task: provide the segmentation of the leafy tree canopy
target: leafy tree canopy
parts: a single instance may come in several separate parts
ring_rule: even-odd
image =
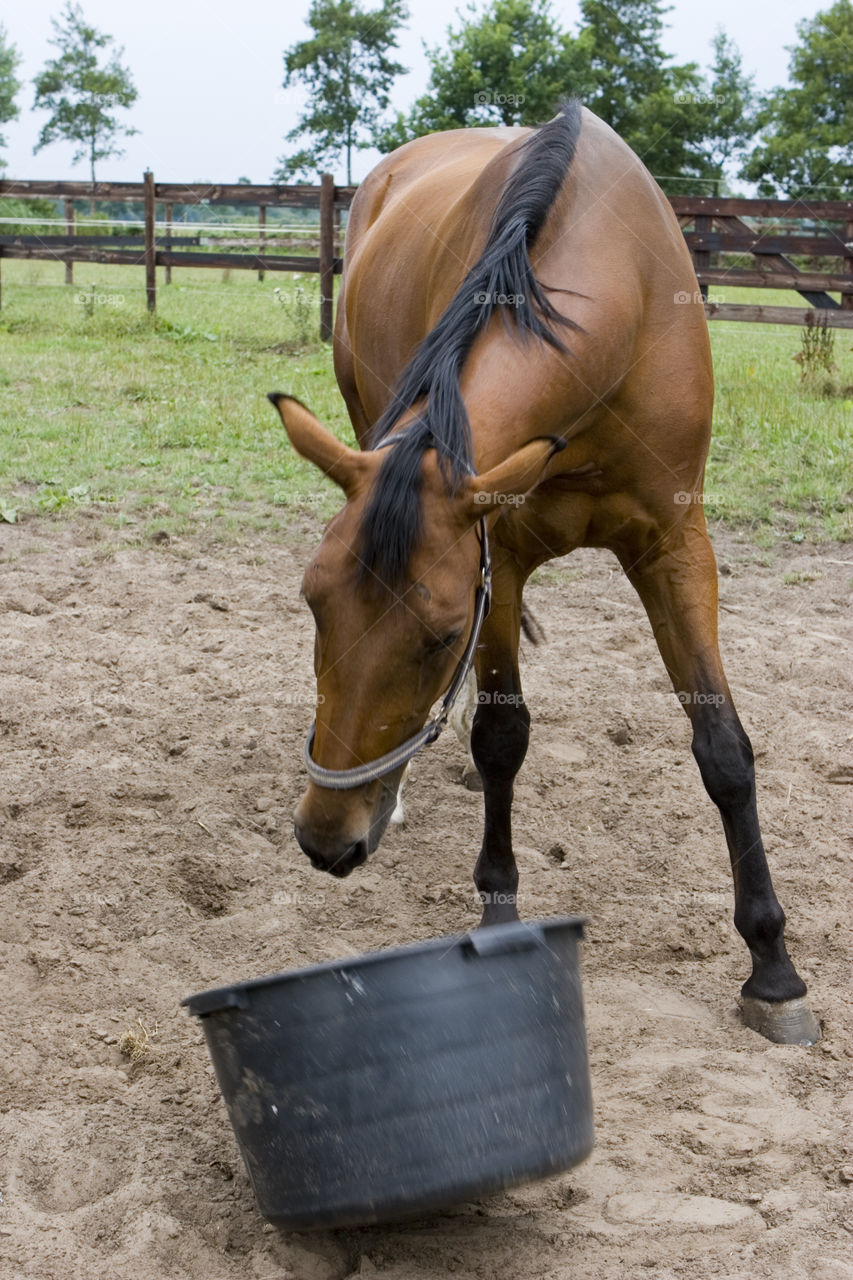
[[[289,49],[284,55],[285,73],[283,84],[286,89],[301,82],[308,90],[308,103],[297,125],[286,136],[288,141],[308,140],[301,149],[281,158],[275,180],[286,180],[305,175],[314,177],[320,169],[333,166],[342,153],[345,157],[348,185],[352,180],[352,151],[371,146],[383,111],[387,108],[392,80],[407,69],[391,58],[391,51],[396,48],[399,29],[409,15],[404,0],[383,0],[377,9],[365,10],[357,0],[313,0],[307,19],[314,35]]]
[[[484,11],[469,3],[458,29],[449,28],[445,45],[426,50],[431,66],[429,87],[407,114],[399,113],[393,124],[379,135],[376,144],[386,151],[422,134],[438,130],[487,124],[534,125],[552,117],[561,98],[573,93],[583,96],[589,89],[588,60],[579,42],[560,29],[548,0],[494,0]]]
[[[0,125],[10,122],[18,116],[19,112],[15,99],[22,83],[16,78],[16,71],[21,59],[16,48],[9,40],[5,27],[0,23]],[[6,142],[5,136],[0,132],[0,147],[5,146]],[[0,168],[5,167],[5,162],[0,158]]]
[[[705,134],[702,147],[713,177],[715,194],[719,194],[725,179],[726,168],[742,160],[753,140],[757,119],[757,101],[753,77],[745,74],[739,49],[722,29],[718,29],[712,41],[713,59],[707,83]]]
[[[124,51],[119,48],[105,54],[115,40],[88,24],[79,5],[67,0],[60,20],[52,19],[54,34],[50,42],[59,52],[57,57],[48,61],[34,80],[35,90],[34,109],[49,110],[51,116],[41,130],[34,152],[56,141],[69,141],[76,144],[73,163],[88,159],[93,185],[96,181],[95,168],[97,161],[124,154],[117,141],[138,131],[121,123],[118,112],[131,106],[138,96],[129,71],[119,60]]]
[[[711,166],[704,146],[709,120],[707,87],[696,63],[676,64],[661,44],[668,7],[658,0],[580,0],[582,24],[578,35],[588,52],[593,89],[585,99],[587,106],[604,120],[632,147],[666,190],[683,191],[698,179],[709,179]]]
[[[838,0],[829,8],[798,24],[798,43],[790,47],[789,86],[778,88],[764,98],[759,115],[760,138],[741,171],[743,177],[758,183],[761,194],[773,196],[779,194],[816,199],[849,198],[853,192],[853,5],[850,0]]]
[[[376,131],[376,146],[386,151],[431,131],[483,124],[537,124],[553,115],[561,98],[577,95],[628,142],[667,189],[679,191],[701,179],[708,185],[722,180],[723,169],[744,142],[750,127],[751,84],[742,72],[738,50],[722,33],[717,37],[709,80],[702,76],[696,63],[677,65],[661,46],[667,8],[658,0],[581,0],[581,25],[574,36],[562,29],[548,0],[487,0],[485,6],[470,3],[457,27],[449,30],[444,45],[427,50],[431,70],[428,88],[407,113],[399,113],[391,126]],[[726,95],[725,110],[718,100]]]

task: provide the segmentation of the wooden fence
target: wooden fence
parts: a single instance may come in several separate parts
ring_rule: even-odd
[[[0,223],[0,265],[3,258],[49,259],[66,263],[66,282],[72,283],[72,262],[90,262],[117,265],[144,265],[147,307],[152,311],[156,308],[156,267],[165,267],[167,285],[171,280],[171,267],[231,268],[257,270],[261,279],[266,271],[319,273],[321,301],[321,338],[331,338],[333,323],[333,277],[342,270],[342,259],[336,252],[341,212],[350,205],[355,188],[335,186],[332,175],[323,174],[320,186],[280,185],[156,183],[152,172],[145,172],[143,183],[102,183],[0,180],[0,197],[60,199],[64,201],[66,236],[3,235]],[[246,205],[258,209],[258,234],[254,240],[247,237],[246,244],[257,244],[258,252],[211,252],[184,246],[198,244],[198,237],[184,237],[184,232],[193,233],[193,223],[173,223],[174,206]],[[142,237],[97,237],[76,235],[74,202],[127,201],[142,204],[144,229]],[[318,255],[266,253],[268,208],[318,209]],[[157,205],[162,206],[164,216],[158,228]]]
[[[672,196],[670,202],[685,234],[709,318],[804,325],[824,319],[832,327],[853,328],[853,201],[804,202],[788,200],[682,197]],[[708,286],[796,290],[810,305],[806,308],[707,302]],[[808,261],[794,263],[791,254]],[[838,292],[840,301],[830,296]]]
[[[156,267],[164,267],[168,285],[172,267],[228,268],[279,271],[319,273],[321,302],[321,338],[331,337],[333,324],[333,276],[343,268],[339,247],[341,213],[351,202],[356,188],[336,186],[331,175],[323,175],[320,186],[157,183],[148,171],[142,183],[98,183],[0,180],[0,197],[63,199],[65,212],[65,236],[3,235],[0,223],[0,258],[55,259],[66,263],[66,281],[71,282],[73,261],[144,266],[148,309],[156,307]],[[824,320],[832,327],[853,328],[853,201],[802,201],[673,196],[669,198],[690,248],[708,318],[803,325]],[[257,246],[257,252],[209,252],[200,247],[191,223],[172,223],[175,205],[247,205],[258,209],[258,232],[244,243]],[[75,201],[131,201],[144,206],[144,234],[140,237],[75,236]],[[269,253],[266,210],[283,207],[318,210],[317,255]],[[801,307],[737,304],[724,300],[708,301],[709,285],[719,292],[727,287],[795,290],[810,305]],[[165,216],[158,225],[156,214],[159,204]]]

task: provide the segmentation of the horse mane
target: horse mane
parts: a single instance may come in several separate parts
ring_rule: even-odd
[[[477,335],[488,325],[501,297],[513,295],[520,300],[511,310],[521,336],[533,335],[560,350],[567,349],[548,324],[559,324],[577,330],[581,327],[555,310],[534,273],[529,254],[564,181],[572,161],[581,124],[581,103],[572,99],[561,103],[559,114],[518,145],[519,161],[504,185],[481,256],[466,275],[450,303],[402,371],[390,402],[370,433],[370,449],[381,445],[406,411],[423,398],[426,402],[420,414],[401,432],[378,473],[361,525],[361,575],[377,577],[394,589],[404,581],[412,550],[421,532],[421,464],[424,452],[434,446],[450,492],[456,490],[465,475],[474,472],[471,428],[459,385],[461,370]]]

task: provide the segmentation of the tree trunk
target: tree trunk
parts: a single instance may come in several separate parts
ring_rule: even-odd
[[[346,136],[346,156],[347,186],[352,185],[351,166],[352,141],[353,129],[352,118],[348,118]],[[352,41],[347,48],[346,67],[344,79],[344,92],[347,109],[351,108],[350,77],[350,72],[352,56]]]

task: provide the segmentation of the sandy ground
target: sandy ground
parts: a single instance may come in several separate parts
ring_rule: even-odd
[[[735,999],[749,962],[732,925],[729,873],[721,830],[689,753],[689,726],[668,688],[641,609],[609,556],[585,552],[545,571],[528,593],[548,642],[524,653],[524,679],[535,728],[517,789],[516,838],[527,917],[580,913],[591,918],[583,958],[598,1145],[589,1161],[564,1176],[407,1225],[330,1233],[281,1233],[258,1217],[197,1024],[178,1005],[184,995],[218,984],[361,950],[468,929],[479,916],[470,879],[481,826],[481,798],[460,786],[462,751],[449,733],[415,764],[406,827],[390,834],[368,866],[341,883],[312,870],[292,839],[289,816],[302,787],[301,744],[310,717],[312,632],[297,586],[317,526],[295,517],[292,547],[257,543],[223,555],[179,544],[102,556],[98,521],[0,527],[0,781],[3,998],[0,1014],[0,1276],[44,1280],[340,1280],[351,1275],[426,1280],[445,1275],[523,1280],[743,1277],[837,1280],[853,1277],[849,922],[851,894],[849,609],[853,551],[791,547],[768,568],[747,541],[721,535],[723,643],[732,684],[758,756],[761,809],[777,890],[789,914],[789,943],[825,1029],[814,1050],[772,1046],[738,1024]]]

